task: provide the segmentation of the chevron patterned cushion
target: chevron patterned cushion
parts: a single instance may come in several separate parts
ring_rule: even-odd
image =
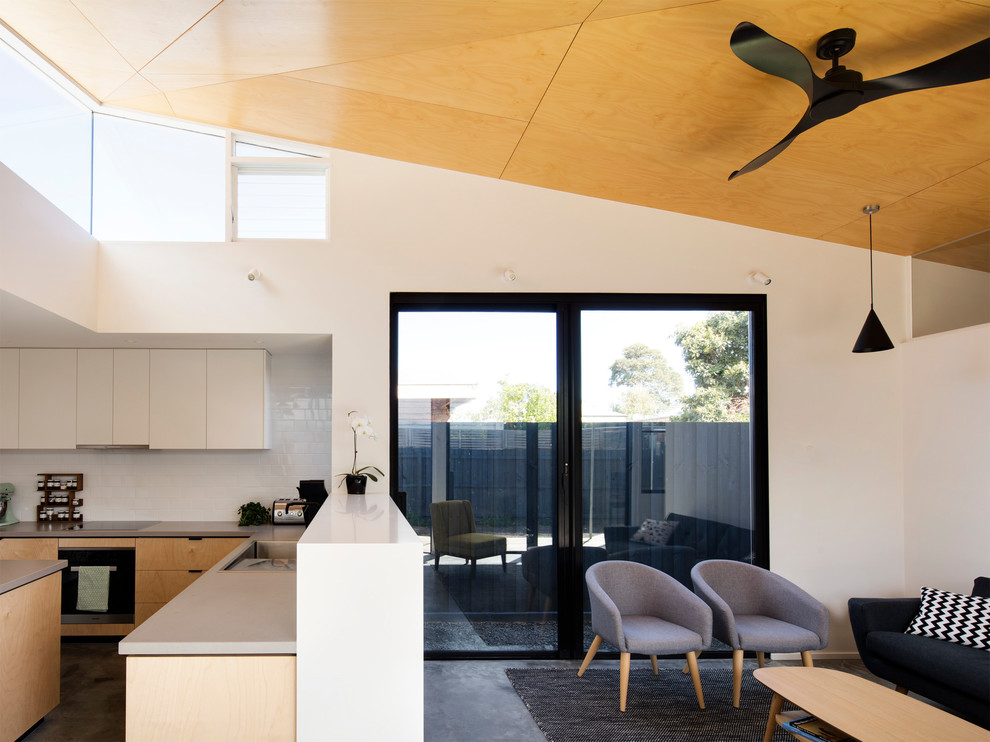
[[[652,519],[645,519],[638,530],[632,535],[631,540],[645,543],[655,546],[663,546],[667,544],[671,535],[678,524],[676,521],[663,521]]]
[[[921,593],[921,602],[919,612],[905,631],[908,634],[922,635],[990,651],[990,598],[967,596],[922,586]]]

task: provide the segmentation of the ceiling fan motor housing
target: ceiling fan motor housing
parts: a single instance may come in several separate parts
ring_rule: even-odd
[[[819,39],[816,50],[816,55],[819,59],[828,60],[836,60],[851,51],[855,45],[856,33],[854,29],[848,28],[840,28],[827,33]]]

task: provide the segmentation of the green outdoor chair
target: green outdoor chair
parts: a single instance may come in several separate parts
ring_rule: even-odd
[[[447,555],[463,558],[469,561],[474,572],[477,560],[485,557],[501,556],[503,571],[506,571],[506,558],[507,542],[505,537],[491,534],[477,533],[471,502],[464,500],[451,500],[431,503],[430,507],[433,533],[432,542],[435,569],[439,568],[440,556]]]

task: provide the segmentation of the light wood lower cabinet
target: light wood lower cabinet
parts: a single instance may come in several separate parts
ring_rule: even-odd
[[[130,742],[171,742],[178,739],[187,742],[294,742],[296,718],[296,657],[276,655],[271,656],[128,656],[126,662],[126,739]]]
[[[21,560],[51,560],[58,559],[58,539],[52,538],[0,538],[0,559]]]
[[[60,634],[61,574],[55,573],[0,595],[0,700],[0,742],[12,742],[58,705],[60,681]]]
[[[137,538],[136,543],[135,626],[139,625],[182,591],[245,540],[241,538]]]
[[[136,543],[136,567],[137,571],[160,570],[205,570],[213,566],[237,546],[244,542],[244,538],[137,538]]]

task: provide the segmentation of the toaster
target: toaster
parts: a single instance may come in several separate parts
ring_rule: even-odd
[[[278,499],[273,502],[272,509],[272,521],[273,525],[304,525],[305,521],[305,509],[310,503],[302,499]]]

